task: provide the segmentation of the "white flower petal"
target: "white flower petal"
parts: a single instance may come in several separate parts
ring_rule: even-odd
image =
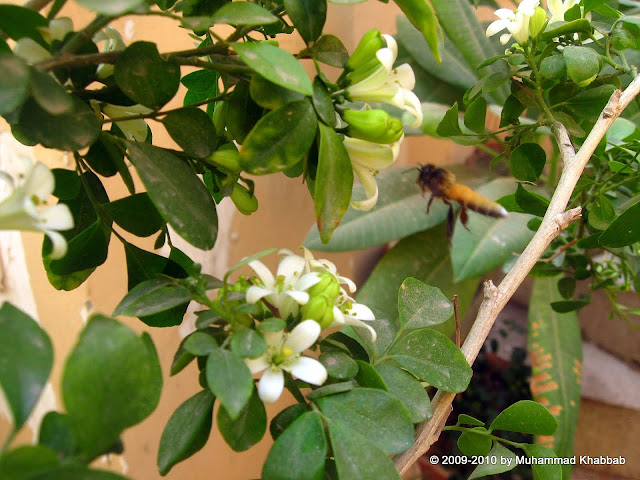
[[[327,372],[324,366],[318,361],[309,357],[301,356],[292,362],[286,369],[298,378],[308,383],[315,385],[323,385],[327,378]]]
[[[293,279],[299,278],[303,273],[306,263],[304,258],[297,255],[286,255],[280,262],[277,269],[277,277],[283,277],[288,280],[284,283],[293,283]]]
[[[247,303],[254,304],[264,297],[272,293],[272,291],[268,289],[253,285],[255,286],[250,286],[247,290],[246,295],[246,299]]]
[[[355,303],[349,308],[345,311],[346,315],[352,317],[356,318],[360,320],[375,320],[375,316],[370,308],[363,304]]]
[[[62,231],[71,229],[74,225],[73,217],[68,206],[64,204],[57,204],[39,209],[39,216],[44,229],[49,230],[60,230]]]
[[[387,72],[391,71],[396,58],[396,53],[390,48],[383,48],[376,51],[376,56],[384,68],[385,71]]]
[[[404,110],[408,112],[415,117],[415,121],[410,125],[415,128],[419,127],[423,121],[423,116],[422,107],[421,103],[419,99],[412,91],[405,89],[402,90],[404,101]]]
[[[49,195],[53,192],[55,182],[53,174],[47,166],[39,162],[34,165],[26,179],[23,186],[24,192],[26,196],[30,197],[34,196],[41,202],[45,201]]]
[[[513,10],[505,8],[500,8],[493,13],[502,20],[511,20],[515,18],[515,14]]]
[[[501,44],[504,45],[510,40],[512,35],[510,34],[503,34],[502,36],[501,34],[499,41],[500,39]]]
[[[354,164],[352,166],[355,173],[363,187],[366,196],[365,200],[356,201],[352,201],[351,204],[356,210],[367,211],[371,210],[376,205],[378,196],[378,189],[375,177],[371,169]]]
[[[263,374],[258,384],[257,388],[260,399],[265,403],[270,404],[274,403],[279,399],[284,387],[284,375],[280,369],[267,369]]]
[[[266,354],[265,354],[255,359],[244,358],[244,360],[252,375],[260,372],[264,370],[269,366],[269,362]]]
[[[386,43],[386,47],[392,51],[394,55],[394,62],[396,58],[398,50],[397,42],[393,36],[386,34],[381,34],[384,39]]]
[[[285,340],[283,347],[290,348],[294,354],[300,353],[307,349],[315,343],[319,336],[321,331],[320,325],[314,320],[305,320],[296,326]]]
[[[486,31],[486,37],[490,37],[503,30],[507,28],[507,22],[504,20],[496,20],[489,25]]]
[[[308,289],[319,282],[320,278],[317,272],[309,272],[302,276],[296,283],[295,288],[298,290],[304,291]]]
[[[399,66],[395,69],[390,77],[392,81],[399,84],[403,89],[413,90],[416,82],[415,78],[415,74],[413,70],[410,65],[405,63]]]
[[[306,292],[291,290],[289,290],[285,292],[285,294],[290,297],[294,300],[300,305],[304,305],[308,302],[310,297],[308,293]]]
[[[255,260],[248,263],[249,267],[252,268],[262,282],[265,287],[274,287],[275,279],[269,268],[265,266],[260,260]]]
[[[50,256],[53,259],[58,259],[64,257],[67,251],[67,243],[65,239],[60,233],[50,230],[43,232],[48,236],[51,241],[53,247]]]

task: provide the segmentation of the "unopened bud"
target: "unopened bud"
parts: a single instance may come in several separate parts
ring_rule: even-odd
[[[372,29],[365,33],[355,50],[345,65],[345,69],[352,71],[367,63],[372,59],[375,59],[376,51],[385,46],[384,40],[380,31],[376,29]]]
[[[238,210],[245,215],[249,215],[257,210],[258,206],[258,202],[257,197],[249,193],[248,189],[238,183],[236,183],[233,188],[233,192],[232,192],[230,197]]]
[[[333,300],[324,295],[320,295],[311,298],[306,304],[301,307],[300,312],[303,319],[311,319],[319,323],[322,329],[328,327],[333,321]]]
[[[535,7],[534,13],[531,17],[529,21],[529,33],[531,38],[535,38],[543,31],[545,26],[547,23],[547,15],[544,9],[540,7]]]
[[[396,142],[402,137],[403,133],[402,121],[390,115],[385,111],[380,109],[373,109],[371,110],[347,110],[343,112],[342,116],[349,125],[347,132],[349,136],[376,143],[389,144]]]

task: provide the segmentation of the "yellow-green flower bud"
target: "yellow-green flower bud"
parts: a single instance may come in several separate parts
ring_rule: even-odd
[[[333,302],[338,296],[340,292],[340,286],[335,276],[328,272],[324,272],[318,275],[322,279],[306,291],[310,296],[312,298],[319,296],[324,296]]]
[[[398,119],[389,115],[386,111],[379,109],[373,109],[371,110],[347,110],[342,113],[342,117],[349,125],[347,132],[349,136],[376,143],[389,144],[396,142],[402,137],[403,131],[402,122]]]
[[[231,148],[226,148],[224,146],[214,152],[204,159],[206,162],[217,167],[222,167],[233,172],[238,173],[242,171],[242,169],[239,163],[239,153],[233,144],[228,144]]]
[[[544,9],[540,7],[535,7],[534,14],[530,17],[529,24],[529,34],[531,38],[535,38],[543,31],[545,26],[547,23],[547,15]]]
[[[238,183],[234,184],[232,193],[230,197],[234,203],[236,207],[241,213],[245,215],[249,215],[257,210],[258,206],[258,201],[256,195],[251,195],[248,190],[243,186]]]
[[[319,323],[322,329],[326,328],[333,323],[334,317],[333,311],[334,301],[326,296],[324,295],[319,295],[311,298],[306,304],[301,307],[300,312],[304,320],[311,319]]]
[[[357,68],[375,58],[377,50],[385,46],[384,40],[380,31],[376,29],[372,29],[365,33],[355,50],[345,65],[345,69],[351,71],[357,69]]]

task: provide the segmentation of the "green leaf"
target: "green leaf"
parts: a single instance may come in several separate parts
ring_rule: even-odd
[[[442,63],[438,44],[442,43],[442,32],[437,17],[434,13],[433,9],[429,3],[425,1],[403,0],[394,0],[412,24],[422,35],[428,45],[432,55],[439,64]]]
[[[564,277],[559,280],[557,284],[558,290],[561,295],[564,299],[570,299],[574,295],[576,287],[576,279],[569,277]]]
[[[350,356],[345,353],[337,351],[330,352],[326,352],[319,356],[319,360],[325,367],[329,376],[338,380],[348,380],[354,378],[358,371],[358,365]]]
[[[487,462],[477,466],[468,478],[468,480],[506,472],[512,470],[516,465],[516,455],[510,450],[503,446],[499,443],[495,442],[493,447],[487,456],[491,459],[491,462]]]
[[[333,101],[325,83],[321,80],[319,76],[316,76],[313,83],[314,94],[312,99],[313,105],[318,116],[325,124],[331,127],[335,127],[337,122],[336,113],[334,106]]]
[[[398,309],[401,323],[404,329],[424,328],[440,324],[448,320],[453,314],[453,307],[449,300],[445,297],[439,289],[425,284],[419,280],[409,277],[403,282],[398,293]]]
[[[221,107],[227,107],[222,110],[227,129],[233,138],[239,143],[244,143],[245,139],[257,122],[263,118],[263,109],[253,101],[250,95],[250,87],[248,82],[242,81],[237,83],[229,99],[225,102],[221,103]]]
[[[32,67],[31,78],[31,89],[33,98],[44,110],[53,115],[58,115],[72,111],[74,107],[73,99],[66,91],[52,76]]]
[[[371,321],[367,321],[367,325],[371,327],[376,331],[377,337],[375,341],[372,341],[370,333],[367,329],[361,328],[343,327],[342,332],[356,339],[365,349],[370,357],[376,357],[382,355],[395,339],[400,327],[399,321],[390,317],[385,313],[372,306],[372,310],[375,316],[375,320]]]
[[[96,221],[84,231],[70,240],[67,247],[67,253],[60,259],[52,260],[49,267],[52,272],[57,275],[67,275],[72,273],[79,272],[96,267],[104,263],[107,257],[110,234],[100,221]]]
[[[237,355],[241,357],[252,358],[257,358],[265,352],[267,346],[264,338],[260,333],[255,330],[243,327],[233,329],[233,335],[231,339],[231,350]]]
[[[233,3],[227,3],[221,6],[213,15],[211,19],[215,23],[222,23],[236,26],[239,25],[264,25],[276,23],[280,20],[264,8],[256,4],[245,2],[235,2]]]
[[[37,402],[51,370],[53,363],[53,350],[51,342],[45,331],[28,315],[5,300],[0,309],[0,384],[13,418],[13,431],[18,431],[23,425]]]
[[[545,31],[541,37],[544,40],[551,40],[551,39],[575,33],[591,33],[592,29],[591,22],[585,18],[579,19],[564,23],[557,27]]]
[[[260,441],[266,432],[267,420],[266,410],[264,404],[259,397],[255,388],[247,405],[241,412],[237,418],[232,419],[223,405],[219,408],[217,416],[217,424],[221,434],[229,446],[236,452],[245,451]]]
[[[424,421],[432,416],[432,411],[429,396],[419,380],[415,377],[404,370],[393,365],[384,364],[375,366],[376,371],[380,374],[390,393],[400,400],[410,413],[412,422],[417,423]]]
[[[49,470],[46,472],[35,477],[29,477],[30,479],[37,480],[58,480],[62,478],[66,480],[130,480],[127,478],[112,472],[103,470],[91,469],[84,466],[76,465],[64,465],[57,468]]]
[[[577,118],[594,119],[598,117],[606,105],[611,96],[617,88],[611,84],[605,84],[597,87],[591,88],[567,99],[566,103],[571,111],[575,113]]]
[[[163,106],[174,97],[180,84],[180,65],[172,58],[165,60],[159,53],[155,43],[138,41],[132,44],[120,53],[115,64],[114,77],[119,88],[131,99],[138,103],[153,109],[158,109]]]
[[[534,435],[553,435],[557,429],[558,423],[551,413],[544,406],[537,402],[529,400],[522,400],[510,406],[499,414],[490,425],[489,431],[500,430],[533,434]]]
[[[270,427],[270,434],[275,441],[295,420],[308,411],[306,405],[300,404],[294,404],[287,407],[275,416],[271,422]]]
[[[464,123],[469,129],[477,133],[484,134],[485,130],[485,124],[487,107],[487,103],[484,97],[479,96],[468,107],[464,114]]]
[[[269,44],[268,43],[234,43],[233,48],[241,59],[254,71],[278,85],[298,92],[310,97],[313,94],[311,82],[304,69],[297,59],[292,55],[284,50]]]
[[[598,230],[605,230],[616,217],[614,207],[604,195],[598,195],[595,199],[588,212],[588,223],[594,228]]]
[[[186,338],[181,346],[185,351],[195,356],[208,356],[212,351],[219,349],[218,344],[214,338],[210,334],[203,332],[197,331],[192,333]]]
[[[151,201],[147,193],[138,193],[103,205],[105,210],[113,221],[125,230],[139,237],[147,237],[159,231],[165,224],[162,218],[154,205]]]
[[[215,149],[217,141],[216,129],[210,117],[203,110],[193,107],[189,107],[176,110],[171,112],[165,116],[162,122],[171,137],[184,151],[188,155],[197,158],[203,158],[207,156]]]
[[[349,55],[341,40],[337,36],[326,34],[321,36],[319,40],[311,47],[310,51],[314,59],[325,64],[339,68],[343,68],[349,57]]]
[[[597,76],[600,70],[601,60],[600,55],[590,48],[578,46],[567,46],[563,51],[563,56],[565,60],[567,71],[570,77],[579,87],[583,87],[589,85]]]
[[[372,388],[389,391],[383,379],[371,363],[363,360],[356,360],[358,368],[358,372],[354,379],[357,383],[357,386],[368,388]]]
[[[391,348],[389,357],[399,364],[414,376],[440,389],[450,392],[462,392],[467,388],[472,374],[472,370],[461,351],[451,340],[441,333],[430,329],[413,330],[399,339]]]
[[[306,412],[296,418],[277,438],[268,455],[263,467],[262,476],[263,480],[319,480],[323,478],[327,446],[321,415],[317,412]],[[289,408],[300,407],[300,404]]]
[[[623,247],[640,241],[640,225],[638,221],[640,217],[640,202],[637,202],[625,209],[618,217],[614,219],[598,239],[599,244],[605,247]]]
[[[72,151],[80,150],[92,144],[100,134],[100,125],[93,110],[78,98],[73,97],[73,109],[66,113],[58,115],[52,115],[42,108],[32,99],[28,99],[23,106],[18,124],[20,131],[33,141],[49,148]]]
[[[553,310],[559,313],[566,313],[576,311],[589,305],[590,301],[586,300],[569,300],[565,301],[550,302],[550,305]]]
[[[534,192],[528,191],[521,184],[518,185],[514,198],[517,205],[523,212],[542,217],[546,214],[547,209],[549,205],[549,200],[546,198]]]
[[[209,390],[204,390],[189,398],[178,407],[170,418],[162,433],[158,450],[157,461],[158,470],[162,476],[166,475],[174,465],[193,455],[203,447],[208,439],[212,423],[213,406],[215,398]]]
[[[143,316],[155,314],[183,304],[191,299],[189,292],[186,288],[180,285],[176,284],[174,280],[163,278],[146,280],[139,284],[128,293],[117,306],[113,313],[114,315]]]
[[[118,438],[124,429],[140,422],[154,410],[159,400],[162,384],[162,374],[157,354],[148,335],[136,336],[135,332],[113,319],[95,314],[85,327],[65,364],[62,382],[62,391],[64,402],[79,447],[89,460],[107,450]],[[92,385],[100,385],[100,388],[86,388]]]
[[[299,100],[285,105],[265,115],[260,120],[246,137],[239,155],[240,164],[245,171],[255,174],[263,174],[272,173],[284,170],[300,162],[307,153],[315,138],[317,121],[315,113],[310,102],[306,100]]]
[[[56,452],[45,446],[41,445],[25,445],[5,452],[0,458],[0,478],[8,480],[26,480],[34,478],[40,478],[40,475],[53,469],[59,465],[59,459]]]
[[[250,94],[252,99],[261,107],[273,110],[295,101],[301,100],[305,97],[300,93],[275,84],[259,75],[254,75],[251,80],[250,85]]]
[[[32,39],[43,46],[47,45],[38,29],[40,27],[48,27],[48,20],[32,9],[16,5],[1,4],[0,7],[0,30],[8,37],[14,40],[18,40],[21,38],[27,37]]]
[[[57,452],[59,457],[63,458],[71,456],[77,449],[76,440],[73,434],[68,415],[53,411],[49,411],[43,418],[40,427],[38,439],[38,443],[44,446],[48,447]]]
[[[135,9],[145,4],[145,0],[110,0],[107,2],[100,0],[78,0],[78,3],[90,10],[94,11],[101,14],[113,16],[117,16]]]
[[[543,148],[538,143],[524,143],[519,145],[516,149],[511,152],[509,159],[509,165],[512,175],[519,180],[529,182],[535,182],[543,171],[546,161],[546,154]]]
[[[451,136],[462,135],[462,132],[460,128],[458,117],[458,103],[456,102],[446,113],[436,130],[436,134],[442,137],[447,137]]]
[[[314,196],[314,205],[318,228],[322,242],[327,242],[339,224],[347,209],[351,198],[353,183],[353,171],[348,153],[340,137],[333,128],[318,124],[320,129],[318,163]]]
[[[457,442],[458,447],[463,453],[469,457],[488,455],[492,447],[492,441],[489,436],[476,433],[472,431],[466,431],[461,434]],[[476,430],[487,431],[481,426],[479,429],[473,429]]]
[[[0,115],[6,115],[18,109],[25,101],[28,97],[31,72],[26,63],[20,58],[8,53],[0,52],[0,69],[3,73],[0,77]],[[5,7],[5,5],[0,5],[0,7]],[[0,21],[0,31],[2,26]]]
[[[315,401],[325,417],[342,425],[362,435],[388,455],[402,452],[413,444],[413,427],[409,412],[399,400],[387,392],[382,390],[366,388],[357,388],[350,391],[320,398]]]
[[[456,425],[466,425],[479,426],[483,426],[486,424],[485,423],[471,416],[464,414],[460,414],[457,421]]]
[[[327,4],[326,0],[284,0],[284,6],[289,17],[301,36],[307,44],[313,42],[319,37],[322,32],[326,18],[327,12]]]
[[[526,226],[531,217],[525,214],[511,213],[507,218],[493,219],[470,212],[467,226],[470,231],[464,229],[458,220],[453,237],[451,257],[455,280],[459,281],[484,274],[499,266],[514,256],[514,252],[518,253],[522,251],[534,235]],[[513,185],[511,180],[501,179],[492,182],[477,189],[477,193],[491,199],[499,198],[512,191]]]
[[[532,463],[531,466],[535,480],[563,480],[563,464],[558,464]],[[546,458],[558,458],[556,454],[550,449],[540,445],[530,444],[523,444],[522,447],[528,457],[533,458],[545,459]]]
[[[240,414],[250,400],[254,387],[252,376],[248,368],[242,359],[234,353],[224,349],[217,349],[212,351],[207,360],[206,367],[206,377],[208,386],[224,407],[232,420],[237,419]]]
[[[137,170],[149,196],[161,215],[176,231],[183,238],[194,246],[205,250],[213,247],[217,235],[218,221],[214,202],[205,186],[192,169],[178,158],[162,149],[146,144],[127,141],[130,158]],[[188,210],[183,207],[189,205]]]
[[[356,431],[341,422],[328,419],[327,421],[331,445],[334,456],[339,480],[381,479],[390,480],[400,480],[400,476],[396,470],[393,463],[386,453],[375,444],[371,443],[372,438],[361,432]],[[373,435],[380,436],[380,431]]]

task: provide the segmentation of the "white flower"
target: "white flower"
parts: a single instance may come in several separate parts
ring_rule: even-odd
[[[67,17],[59,17],[61,18],[52,19],[49,23],[47,27],[40,27],[38,29],[47,43],[51,44],[53,40],[59,41],[63,41],[68,33],[73,31],[73,22],[71,18]]]
[[[147,125],[144,119],[135,119],[133,120],[128,120],[115,122],[124,134],[127,139],[133,141],[144,142],[147,137],[148,131]],[[101,107],[102,112],[110,118],[119,118],[141,114],[148,114],[153,110],[142,105],[122,106],[107,104],[103,104]]]
[[[20,144],[7,132],[1,132],[0,137],[0,163],[10,171],[0,170],[0,181],[4,181],[8,195],[0,199],[0,230],[42,231],[49,237],[53,245],[51,257],[55,259],[65,255],[67,248],[66,240],[58,231],[68,230],[74,227],[73,218],[68,207],[64,204],[50,205],[45,204],[46,200],[54,190],[54,177],[50,169],[40,162],[36,162],[29,148]]]
[[[113,27],[108,26],[94,35],[93,40],[95,43],[104,42],[101,52],[121,51],[127,47],[126,46],[120,33]],[[114,70],[114,65],[110,64],[100,64],[97,69],[97,78],[104,79],[113,74]]]
[[[414,116],[415,120],[412,126],[417,128],[422,122],[422,111],[419,99],[412,91],[415,86],[415,75],[409,64],[404,64],[394,69],[393,65],[397,57],[397,44],[391,35],[383,35],[388,46],[380,49],[375,53],[380,64],[365,78],[350,85],[345,91],[349,99],[353,101],[376,102],[391,104],[406,111]],[[357,75],[357,71],[353,73]]]
[[[276,402],[282,393],[284,385],[284,377],[283,370],[310,384],[321,385],[327,380],[327,372],[324,366],[318,361],[300,354],[315,343],[321,331],[320,325],[315,320],[305,320],[299,324],[288,334],[282,331],[264,333],[267,349],[263,355],[255,359],[244,359],[252,374],[264,371],[257,387],[259,396],[264,403],[270,404]]]
[[[551,14],[550,18],[549,23],[560,22],[564,21],[565,12],[580,2],[577,0],[548,0],[547,5],[548,9]]]
[[[343,142],[348,153],[353,170],[363,186],[366,196],[366,200],[356,201],[352,201],[351,204],[355,209],[367,211],[373,208],[377,202],[378,194],[378,188],[375,178],[379,171],[388,167],[394,163],[399,153],[400,144],[404,137],[402,137],[396,142],[392,144],[379,144],[345,136]]]
[[[539,6],[539,0],[523,0],[519,5],[515,12],[509,9],[501,8],[493,12],[501,19],[495,21],[489,25],[486,32],[486,36],[490,37],[502,30],[507,29],[510,33],[501,35],[500,41],[503,45],[507,43],[512,36],[519,44],[523,44],[527,42],[529,37],[529,22],[531,17],[535,12],[535,8]]]
[[[320,278],[316,272],[305,273],[305,259],[285,250],[280,253],[289,253],[280,261],[275,277],[263,263],[257,260],[250,262],[249,266],[257,273],[258,278],[254,280],[254,285],[248,288],[246,294],[247,303],[255,303],[264,298],[277,309],[281,318],[285,319],[290,315],[297,315],[300,306],[307,303],[310,295],[305,291],[319,282]]]

